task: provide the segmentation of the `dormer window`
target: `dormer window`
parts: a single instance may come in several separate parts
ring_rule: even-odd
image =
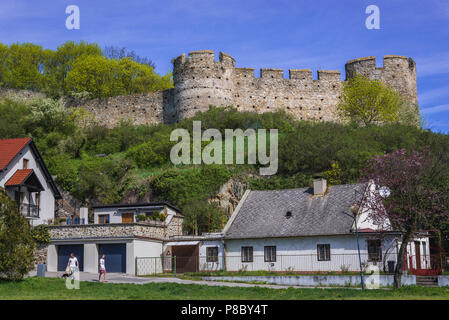
[[[28,169],[29,165],[29,160],[24,158],[23,161],[23,169]]]

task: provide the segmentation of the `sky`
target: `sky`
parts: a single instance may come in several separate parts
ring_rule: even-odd
[[[15,0],[0,2],[0,42],[8,44],[19,42],[32,42],[54,50],[66,40],[96,42],[102,47],[114,45],[134,50],[138,55],[149,57],[156,65],[156,72],[164,74],[171,70],[171,59],[189,51],[207,49],[227,53],[235,58],[237,67],[251,67],[256,69],[256,77],[260,68],[282,68],[286,78],[288,69],[313,69],[315,79],[318,69],[341,70],[344,81],[344,65],[348,60],[368,56],[376,56],[379,68],[383,65],[382,56],[392,54],[411,57],[417,62],[418,88],[418,99],[425,126],[435,132],[449,133],[449,1],[445,0],[337,0],[289,1],[279,0],[219,0],[182,0],[146,1],[128,0],[124,1],[104,0],[58,0],[36,1]],[[71,5],[78,6],[80,13],[80,29],[66,29],[66,8]],[[365,12],[368,5],[376,5],[380,11],[380,29],[366,29],[365,20],[370,16]]]

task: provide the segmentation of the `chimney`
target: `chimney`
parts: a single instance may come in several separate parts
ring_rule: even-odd
[[[320,179],[315,179],[313,182],[313,194],[316,195],[324,195],[327,189],[327,180],[323,178],[318,178]]]
[[[80,224],[88,224],[88,208],[86,207],[81,207],[80,210]]]

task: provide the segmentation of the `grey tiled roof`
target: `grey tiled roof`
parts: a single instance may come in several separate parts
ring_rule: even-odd
[[[365,189],[365,184],[330,186],[325,196],[313,196],[311,188],[268,191],[250,191],[235,218],[225,235],[226,239],[285,237],[321,235],[349,234],[354,220],[343,213],[351,214],[350,207],[355,202],[360,200]],[[288,211],[293,215],[289,218],[285,217]]]

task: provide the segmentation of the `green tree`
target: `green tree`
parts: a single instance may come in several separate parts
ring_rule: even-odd
[[[43,60],[43,52],[41,46],[30,43],[25,43],[21,44],[17,43],[9,46],[7,58],[4,58],[4,65],[2,69],[6,68],[7,70],[6,74],[8,78],[4,79],[5,86],[12,88],[22,89],[41,90],[43,83],[43,75],[41,71]]]
[[[92,55],[80,57],[73,62],[72,68],[67,74],[65,86],[67,92],[90,92],[95,97],[103,98],[111,96],[120,95],[125,93],[125,89],[117,76],[120,72],[120,67],[117,61],[108,59],[102,56],[95,56]]]
[[[198,235],[204,232],[213,232],[222,230],[225,224],[227,219],[222,210],[214,203],[209,203],[206,201],[195,201],[183,207],[184,222],[183,223],[183,229],[190,234],[196,234]]]
[[[5,277],[10,280],[20,280],[25,275],[33,269],[33,263],[34,259],[33,252],[36,245],[31,234],[31,229],[25,217],[19,214],[17,206],[13,199],[9,197],[3,188],[0,188],[0,277]]]
[[[28,116],[30,112],[30,108],[26,105],[17,101],[9,99],[0,100],[0,139],[11,138],[23,137],[27,135],[27,129]]]
[[[0,87],[6,86],[8,80],[9,80],[10,76],[10,72],[8,68],[9,49],[7,45],[0,43]]]
[[[388,86],[384,84],[379,80],[371,80],[358,74],[344,85],[341,97],[340,102],[337,106],[337,110],[343,118],[346,118],[365,125],[388,122],[398,122],[400,118],[400,110],[404,102],[399,93],[398,93]]]
[[[79,58],[85,56],[102,56],[102,51],[98,45],[94,43],[78,42],[68,41],[58,47],[56,51],[50,50],[44,50],[44,70],[46,81],[46,91],[52,96],[58,97],[66,92],[67,95],[65,82],[68,74],[72,69],[74,62]]]

